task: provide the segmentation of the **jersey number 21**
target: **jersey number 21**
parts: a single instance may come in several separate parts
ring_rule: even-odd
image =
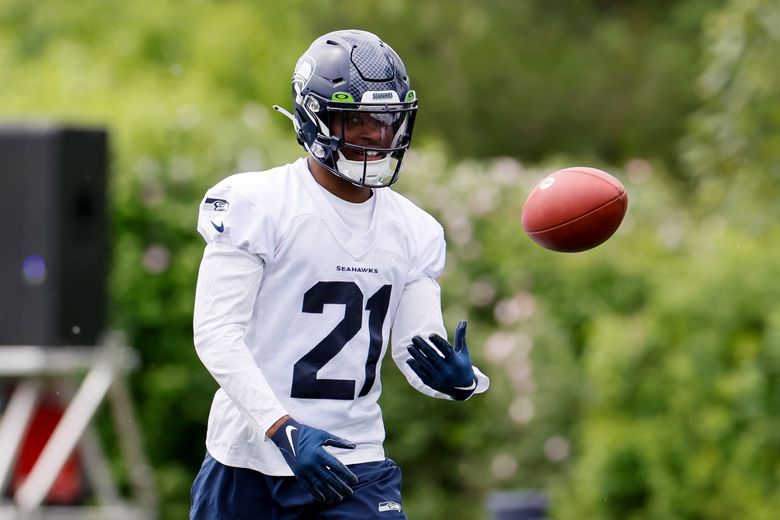
[[[356,283],[343,281],[323,281],[315,284],[304,294],[302,311],[309,313],[322,313],[326,304],[340,304],[345,306],[344,318],[315,347],[296,362],[293,368],[293,379],[290,396],[294,398],[354,400],[356,381],[343,379],[317,379],[317,372],[339,353],[342,349],[358,332],[362,326],[363,310],[369,311],[368,325],[370,338],[366,363],[364,383],[358,395],[360,397],[367,395],[374,383],[376,375],[376,369],[383,343],[383,325],[388,310],[392,286],[384,285],[363,304],[364,295]]]

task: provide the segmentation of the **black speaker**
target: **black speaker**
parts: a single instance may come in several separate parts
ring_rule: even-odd
[[[3,238],[0,244],[0,345],[96,345],[104,328],[106,312],[106,280],[108,259],[106,213],[106,180],[108,164],[108,136],[104,129],[61,126],[27,125],[0,125],[0,225]]]

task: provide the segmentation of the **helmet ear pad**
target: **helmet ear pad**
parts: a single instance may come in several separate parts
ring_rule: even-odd
[[[336,155],[344,140],[340,136],[332,135],[328,137],[320,134],[320,129],[319,125],[307,117],[299,126],[298,141],[313,155],[315,159],[321,162],[326,163],[328,168],[336,168]],[[325,116],[324,112],[322,115],[316,113],[316,117],[321,118]]]
[[[301,126],[300,132],[301,136],[305,143],[309,146],[314,143],[318,135],[318,130],[317,126],[314,122],[310,121],[305,121]]]

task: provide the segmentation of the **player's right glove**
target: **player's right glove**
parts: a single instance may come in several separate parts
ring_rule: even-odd
[[[289,417],[270,438],[278,446],[282,454],[303,488],[317,500],[326,503],[338,502],[352,495],[352,487],[358,483],[358,477],[322,447],[329,446],[346,449],[355,449],[355,444],[319,429],[304,425]]]

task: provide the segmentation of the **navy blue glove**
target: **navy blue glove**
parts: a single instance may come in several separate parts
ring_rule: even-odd
[[[289,417],[270,438],[279,448],[282,454],[303,488],[317,500],[326,503],[338,502],[352,495],[352,487],[358,483],[358,477],[322,447],[329,446],[347,449],[355,449],[355,444],[321,430],[302,424]]]
[[[431,334],[429,338],[431,342],[442,355],[439,355],[421,336],[414,336],[408,350],[413,359],[407,361],[408,365],[420,378],[424,384],[457,400],[466,400],[476,389],[476,377],[473,370],[467,345],[465,339],[467,322],[463,319],[458,325],[455,332],[455,344],[454,348],[448,341],[436,334]]]

